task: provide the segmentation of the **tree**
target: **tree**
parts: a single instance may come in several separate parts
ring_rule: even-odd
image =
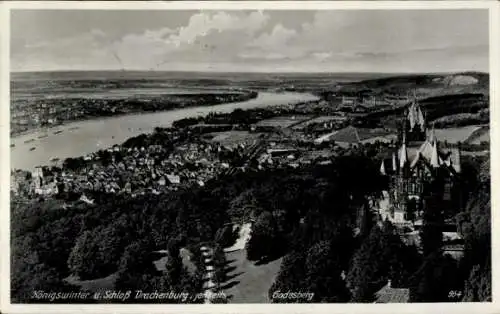
[[[226,261],[225,254],[223,249],[220,245],[216,245],[214,248],[213,252],[212,261],[215,271],[215,280],[219,285],[225,282],[227,278],[226,269]]]
[[[281,254],[285,247],[285,242],[283,237],[279,230],[275,219],[271,213],[265,212],[259,216],[256,222],[252,226],[249,239],[246,244],[247,258],[252,261],[257,261],[271,259]]]
[[[461,273],[465,278],[464,297],[464,301],[468,302],[487,301],[491,300],[491,282],[492,278],[491,267],[491,200],[489,158],[479,166],[479,178],[477,187],[473,192],[474,197],[470,198],[468,203],[464,211],[457,215],[457,228],[464,238],[465,244],[465,248],[464,255],[460,264]]]
[[[100,274],[99,268],[98,240],[96,239],[94,231],[87,230],[77,240],[73,249],[68,259],[68,267],[70,271],[77,275],[82,279],[91,278],[97,278]]]
[[[148,245],[143,241],[136,241],[126,247],[123,254],[120,259],[119,268],[119,272],[130,272],[147,270],[148,268],[151,269],[154,267],[149,254],[144,253],[148,250]]]
[[[169,285],[172,287],[179,285],[182,279],[182,275],[186,272],[183,265],[182,260],[179,254],[175,254],[177,255],[169,255],[166,264],[166,273],[168,280]]]
[[[66,168],[70,170],[75,171],[80,169],[83,168],[86,164],[85,159],[84,161],[83,157],[73,158],[69,157],[71,158],[66,158],[63,163],[63,168]]]
[[[61,292],[73,292],[80,289],[69,284],[64,281],[59,277],[59,273],[53,268],[51,268],[44,264],[35,264],[33,265],[29,265],[25,271],[27,272],[22,275],[27,276],[18,281],[12,281],[11,294],[12,303],[66,303],[69,301],[64,299],[56,300],[34,298],[33,291],[45,291],[54,293]]]
[[[305,262],[306,260],[304,251],[292,251],[284,257],[279,271],[272,285],[269,290],[268,295],[269,299],[274,303],[289,302],[293,300],[284,300],[279,298],[275,298],[274,296],[276,292],[285,291],[303,291],[303,281],[306,275],[305,268]]]
[[[352,293],[352,301],[359,302],[372,302],[375,292],[383,286],[389,279],[395,287],[404,287],[407,283],[407,279],[415,270],[418,265],[419,257],[415,248],[406,246],[399,238],[390,222],[386,221],[382,228],[375,226],[370,233],[368,237],[364,239],[360,247],[354,254],[347,276],[348,285]]]
[[[232,245],[233,245],[237,238],[237,233],[233,231],[233,226],[231,225],[227,225],[221,228],[216,232],[215,239],[216,242],[223,247],[228,247]]]
[[[410,302],[457,302],[456,296],[462,294],[463,282],[458,274],[457,262],[453,258],[448,255],[443,255],[439,252],[435,252],[425,257],[423,264],[411,278],[410,297]]]
[[[311,301],[316,302],[341,303],[349,301],[350,297],[349,291],[346,287],[344,280],[341,277],[342,269],[338,252],[332,247],[332,243],[326,241],[322,241],[311,247],[307,253],[306,264],[305,290],[314,294]]]
[[[492,278],[490,265],[489,264],[485,266],[475,265],[472,269],[469,276],[465,282],[464,295],[463,302],[486,302],[491,301],[492,295],[492,288],[491,284]]]
[[[248,189],[243,192],[235,198],[232,201],[228,210],[229,216],[233,219],[238,219],[244,222],[248,222],[252,218],[258,217],[263,211],[261,207],[253,189]]]
[[[94,229],[85,231],[77,240],[75,245],[69,256],[68,262],[68,266],[71,271],[82,279],[90,279],[108,275],[117,270],[127,239],[123,227],[116,224],[113,224],[105,227],[101,226]]]
[[[144,276],[154,276],[157,272],[151,259],[149,254],[144,254],[145,249],[142,242],[134,242],[128,246],[127,246],[121,258],[117,274],[117,278],[115,282],[115,289],[123,291],[137,289],[145,289],[145,284],[142,280]]]
[[[350,297],[349,292],[341,276],[342,270],[338,248],[333,247],[331,241],[320,241],[311,247],[306,251],[293,251],[284,257],[280,270],[268,293],[270,300],[275,303],[285,303],[322,302],[337,303],[348,302]],[[307,298],[307,294],[302,298],[292,298],[282,299],[277,296],[278,293],[286,292],[288,291],[306,292],[312,294],[312,298]]]

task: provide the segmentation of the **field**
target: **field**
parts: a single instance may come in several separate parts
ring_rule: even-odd
[[[219,143],[224,146],[230,146],[237,145],[241,143],[245,143],[252,142],[258,138],[261,133],[250,133],[246,131],[228,131],[226,132],[222,132],[210,133],[210,135],[214,137],[210,140]]]
[[[272,284],[280,268],[282,260],[281,258],[266,264],[256,265],[246,259],[246,250],[238,250],[232,252],[226,253],[226,259],[230,262],[229,267],[232,271],[227,275],[233,278],[223,286],[225,295],[229,297],[229,303],[269,303],[268,296],[268,291]]]
[[[473,125],[471,126],[466,126],[458,128],[454,128],[438,129],[435,130],[435,135],[439,141],[445,141],[451,143],[466,142],[472,134],[482,127],[477,125]]]
[[[320,123],[324,123],[332,121],[337,122],[341,122],[346,120],[346,118],[341,116],[320,116],[303,122],[295,125],[291,128],[294,129],[301,129],[311,124]]]
[[[229,303],[268,303],[268,291],[272,284],[276,275],[280,269],[281,259],[274,260],[269,263],[257,265],[247,260],[246,255],[245,245],[250,236],[251,226],[250,222],[239,226],[239,237],[233,246],[225,249],[228,265],[226,265],[228,280],[220,287],[228,298]]]
[[[490,134],[489,132],[485,132],[480,136],[469,142],[471,144],[481,144],[483,142],[490,142]]]
[[[489,126],[487,127],[481,127],[483,128],[477,130],[468,138],[466,142],[469,144],[478,145],[484,142],[490,142],[490,130]]]
[[[299,115],[295,115],[297,116],[282,116],[263,120],[256,123],[256,126],[266,127],[270,127],[287,128],[295,124],[297,124],[301,122],[311,118],[311,116]]]
[[[326,134],[322,136],[315,140],[318,143],[325,141],[335,141],[337,144],[342,143],[349,143],[356,144],[360,142],[373,142],[377,140],[384,141],[389,141],[396,136],[390,131],[383,129],[377,128],[373,129],[365,128],[359,128],[348,126],[348,127]]]

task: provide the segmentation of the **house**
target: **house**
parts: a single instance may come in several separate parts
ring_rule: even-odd
[[[363,105],[356,105],[352,110],[352,112],[357,113],[366,113],[370,111],[369,108]]]
[[[88,198],[86,195],[82,194],[80,198],[80,200],[88,204],[94,204],[94,200]]]
[[[353,105],[360,101],[358,96],[342,96],[342,101],[341,105]]]
[[[408,303],[410,298],[410,293],[408,288],[393,288],[391,285],[391,280],[388,280],[387,284],[375,293],[375,303]]]
[[[167,174],[167,179],[171,182],[169,183],[176,184],[180,184],[180,177],[177,175],[169,174],[171,175]]]

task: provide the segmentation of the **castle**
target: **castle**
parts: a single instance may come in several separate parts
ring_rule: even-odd
[[[406,110],[401,125],[399,142],[391,157],[381,162],[380,173],[387,178],[389,183],[389,189],[386,193],[386,207],[379,212],[383,219],[388,219],[397,225],[412,226],[421,219],[426,207],[425,198],[432,193],[438,193],[442,206],[443,213],[457,211],[461,207],[459,187],[461,168],[461,155],[459,147],[448,149],[441,147],[439,140],[435,135],[434,128],[428,131],[424,115],[418,103],[415,99]]]

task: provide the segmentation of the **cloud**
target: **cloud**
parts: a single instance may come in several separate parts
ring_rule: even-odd
[[[251,40],[255,34],[265,26],[269,20],[269,16],[258,11],[246,13],[234,12],[202,12],[192,15],[186,25],[173,29],[165,28],[158,30],[149,30],[141,34],[134,34],[125,36],[115,43],[118,54],[123,57],[125,64],[136,64],[140,62],[148,62],[148,67],[154,68],[167,63],[170,59],[174,58],[180,62],[187,61],[202,61],[211,62],[222,60],[233,59],[237,55],[236,50],[243,46],[245,42]]]
[[[260,48],[264,50],[268,50],[272,51],[276,49],[281,49],[293,38],[297,35],[296,31],[292,29],[288,29],[284,27],[280,24],[276,24],[270,33],[263,33],[258,37],[248,44],[248,47],[256,47]]]
[[[214,14],[205,12],[195,14],[191,17],[187,26],[181,27],[177,33],[169,37],[169,40],[177,45],[185,43],[192,44],[197,38],[206,36],[213,32],[221,33],[225,31],[242,31],[248,34],[252,34],[261,29],[268,21],[269,17],[261,12],[252,12],[245,16],[238,16],[227,12],[222,11]]]
[[[461,64],[484,67],[487,62],[488,38],[488,16],[471,10],[461,11],[420,11],[346,10],[326,11],[316,11],[311,19],[302,21],[296,14],[293,23],[281,21],[272,11],[196,11],[181,22],[167,26],[145,28],[115,36],[104,27],[90,29],[73,36],[44,39],[16,43],[16,47],[22,43],[22,49],[16,49],[12,56],[14,65],[24,68],[35,67],[72,67],[79,65],[106,68],[112,67],[130,69],[172,69],[182,65],[188,68],[197,67],[206,68],[210,65],[227,66],[233,64],[232,68],[267,68],[272,62],[279,68],[292,66],[315,69],[383,71],[418,65],[423,70],[427,68],[461,66],[460,58],[466,60]],[[443,51],[453,56],[447,59]],[[479,57],[474,62],[474,53]],[[174,14],[170,11],[164,15]]]

